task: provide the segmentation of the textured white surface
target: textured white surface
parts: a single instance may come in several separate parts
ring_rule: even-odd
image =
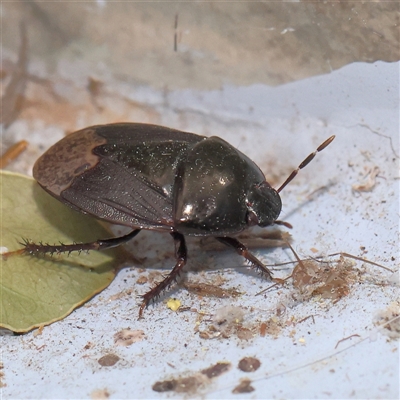
[[[4,369],[2,398],[83,398],[100,396],[98,390],[105,389],[111,398],[257,398],[399,398],[399,356],[398,341],[391,340],[372,325],[377,312],[400,298],[397,285],[380,286],[368,280],[354,286],[348,295],[335,304],[311,300],[297,303],[291,299],[291,285],[254,298],[255,293],[270,285],[255,274],[239,267],[245,263],[230,250],[219,253],[202,252],[193,241],[189,240],[188,278],[210,283],[220,275],[225,279],[224,288],[234,287],[244,293],[239,299],[201,299],[181,288],[167,293],[179,298],[183,304],[211,314],[223,306],[233,304],[245,308],[244,326],[271,319],[280,303],[286,305],[286,320],[298,321],[312,314],[314,318],[283,329],[277,338],[257,336],[247,341],[236,338],[205,340],[195,333],[196,313],[174,313],[166,308],[163,297],[146,311],[144,320],[137,321],[138,303],[135,296],[146,291],[147,287],[135,283],[140,274],[136,267],[124,269],[109,288],[65,319],[45,328],[41,335],[4,336],[0,339]],[[293,245],[301,256],[315,255],[311,249],[322,255],[342,251],[363,257],[399,271],[399,64],[378,63],[372,64],[353,64],[325,76],[316,77],[274,88],[258,85],[245,88],[226,87],[214,92],[177,91],[169,93],[162,124],[203,134],[222,136],[256,161],[268,176],[278,177],[279,183],[307,155],[326,138],[335,133],[337,139],[281,193],[284,207],[280,218],[293,224]],[[219,361],[232,362],[232,369],[192,394],[153,392],[152,385],[157,381],[191,375]],[[173,266],[173,244],[169,236],[145,232],[134,242],[135,252],[140,257],[146,257],[143,268],[150,272],[161,269],[168,270]],[[144,330],[145,339],[126,347],[114,345],[114,334],[125,328]],[[380,171],[376,184],[370,192],[353,192],[352,185],[362,182],[366,171],[377,166]],[[275,249],[254,252],[265,262],[279,262],[294,258],[289,250]],[[261,362],[260,369],[252,373],[241,372],[237,367],[238,361],[247,356],[256,356]],[[251,379],[256,390],[249,394],[233,395],[232,390],[243,376]],[[108,353],[116,354],[121,359],[112,367],[101,367],[97,360]],[[365,264],[366,271],[377,280],[387,280],[391,273]],[[162,95],[142,89],[152,106],[162,111]],[[335,348],[338,341],[351,335],[360,335],[341,343]],[[325,184],[328,189],[311,194]],[[279,274],[283,277],[291,272],[288,268]]]

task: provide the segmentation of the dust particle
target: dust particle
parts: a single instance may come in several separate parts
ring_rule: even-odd
[[[178,377],[178,378],[155,382],[152,387],[152,390],[158,392],[166,392],[173,391],[176,393],[193,393],[201,387],[211,383],[213,378],[215,378],[219,376],[230,369],[231,365],[229,362],[220,362],[218,363],[191,375],[186,377]]]
[[[239,385],[236,386],[232,391],[233,394],[249,393],[254,391],[255,390],[254,387],[251,386],[251,380],[247,379],[242,379]]]
[[[92,400],[105,400],[109,399],[110,395],[110,394],[107,389],[97,389],[93,391],[90,396]]]
[[[173,391],[176,393],[193,393],[203,385],[210,382],[205,375],[197,373],[187,377],[183,377],[175,379],[160,381],[156,382],[152,387],[153,391],[160,392],[164,392]]]
[[[261,336],[265,336],[266,334],[270,335],[274,337],[278,337],[282,330],[282,324],[278,318],[274,317],[273,317],[268,320],[262,323],[260,329]]]
[[[253,372],[257,370],[260,367],[261,363],[257,358],[253,357],[243,357],[239,362],[238,367],[241,371],[246,372]]]
[[[2,362],[0,362],[0,388],[8,386],[1,380],[4,379],[4,372],[2,371],[4,367]]]
[[[116,345],[123,346],[128,346],[134,343],[142,340],[145,336],[144,331],[140,330],[136,330],[124,329],[115,334],[114,337],[114,341]]]
[[[232,324],[237,324],[242,322],[244,317],[244,311],[242,308],[233,306],[226,306],[218,309],[216,311],[214,315],[213,320],[216,324],[220,325],[225,324],[229,325]]]
[[[115,365],[120,359],[117,355],[113,354],[107,354],[99,359],[98,362],[101,366],[106,366],[106,367]]]
[[[201,370],[201,373],[205,375],[209,378],[212,378],[217,377],[230,369],[231,365],[229,362],[218,362],[218,363],[208,368]]]
[[[218,286],[205,283],[193,282],[186,282],[182,284],[188,291],[204,297],[210,297],[223,298],[236,297],[240,295],[240,292],[232,288],[228,289],[224,289]]]
[[[254,336],[254,334],[252,330],[243,326],[239,325],[236,332],[237,336],[240,340],[249,340],[253,338]]]
[[[177,382],[175,379],[171,379],[173,380],[157,381],[157,382],[153,384],[152,389],[153,391],[160,392],[165,392],[174,390],[176,386]]]
[[[141,285],[146,283],[148,282],[148,278],[145,276],[143,275],[139,277],[138,278],[136,281],[136,283]]]
[[[267,326],[265,322],[261,323],[259,328],[260,334],[261,337],[265,337],[266,333],[266,330]]]
[[[385,310],[381,311],[376,315],[375,320],[375,324],[383,327],[382,332],[387,335],[391,339],[400,339],[400,302],[392,302]]]
[[[254,336],[252,331],[242,326],[242,322],[244,317],[244,309],[232,306],[227,306],[217,309],[212,319],[212,323],[209,325],[207,330],[199,331],[200,337],[204,339],[211,339],[219,337],[228,338],[235,334],[241,339],[249,340]]]
[[[367,192],[372,191],[376,184],[376,177],[379,175],[380,171],[379,167],[375,166],[370,168],[365,168],[366,170],[366,176],[364,181],[360,183],[354,184],[352,186],[353,191],[363,192]]]

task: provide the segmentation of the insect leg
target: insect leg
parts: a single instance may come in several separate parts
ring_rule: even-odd
[[[175,266],[171,272],[160,282],[155,285],[152,289],[142,296],[143,301],[140,307],[139,314],[139,319],[141,318],[144,310],[150,301],[152,299],[160,294],[164,290],[170,286],[176,279],[185,265],[187,260],[187,249],[184,236],[177,232],[172,232],[171,234],[174,239],[176,247],[176,257],[177,261]]]
[[[248,251],[247,247],[237,240],[237,239],[229,237],[215,237],[218,241],[230,247],[233,247],[239,255],[243,256],[246,259],[257,269],[263,274],[268,275],[266,276],[272,281],[272,272],[263,264],[252,254]]]
[[[51,253],[49,254],[58,253],[56,254],[62,253],[76,251],[102,250],[118,246],[130,240],[136,236],[140,231],[140,229],[136,229],[128,234],[120,237],[113,238],[101,240],[98,240],[94,242],[75,244],[68,244],[52,245],[39,243],[39,244],[32,243],[26,240],[23,244],[25,248],[24,249],[24,253],[27,253],[33,255]]]

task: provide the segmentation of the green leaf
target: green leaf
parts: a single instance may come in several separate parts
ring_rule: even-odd
[[[39,257],[23,254],[16,254],[0,260],[0,326],[16,332],[26,332],[36,327],[49,324],[63,318],[110,284],[115,276],[117,265],[121,263],[124,252],[117,249],[103,252],[96,251],[49,256],[49,255]],[[34,242],[57,243],[89,242],[113,236],[93,218],[72,210],[47,194],[33,179],[22,175],[6,172],[0,172],[1,218],[1,246],[12,252],[22,247],[20,243],[24,237]]]

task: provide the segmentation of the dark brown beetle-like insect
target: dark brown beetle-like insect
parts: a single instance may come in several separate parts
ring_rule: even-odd
[[[279,193],[314,156],[332,142],[334,135],[321,144],[314,153],[310,154],[276,191],[269,185],[259,167],[241,152],[219,137],[206,137],[155,125],[136,123],[119,123],[89,127],[68,135],[53,146],[38,159],[33,169],[33,176],[46,191],[63,203],[78,211],[112,223],[130,227],[135,230],[125,236],[88,243],[55,246],[26,243],[25,251],[31,254],[93,250],[101,250],[119,245],[133,238],[143,229],[169,232],[176,243],[176,266],[164,279],[143,296],[139,317],[151,299],[158,295],[175,281],[187,261],[187,252],[184,235],[201,236],[212,236],[224,244],[232,247],[262,273],[271,279],[272,273],[236,239],[231,236],[255,225],[264,227],[276,224],[289,225],[277,219],[281,211],[281,201]]]

